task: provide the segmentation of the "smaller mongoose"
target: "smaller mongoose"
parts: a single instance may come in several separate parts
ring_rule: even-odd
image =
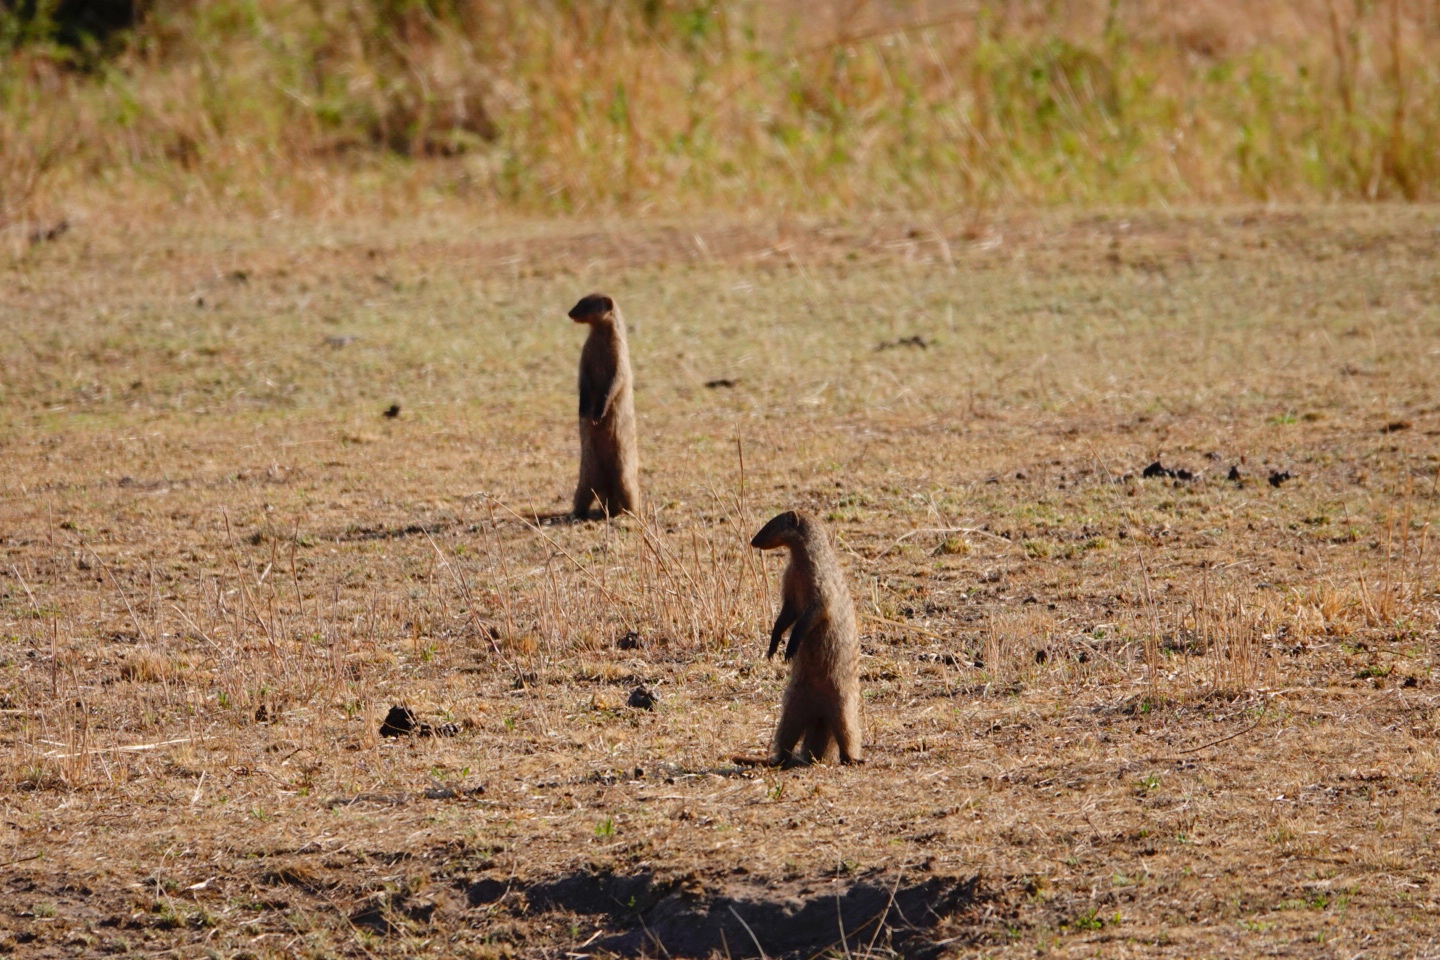
[[[633,393],[633,378],[629,361],[624,320],[613,298],[600,294],[593,294],[583,297],[568,314],[573,321],[589,325],[590,330],[582,350],[579,367],[579,395],[580,475],[574,498],[574,515],[582,519],[588,516],[591,504],[597,499],[604,514],[609,518],[625,512],[638,513],[641,507]]]
[[[783,575],[780,612],[774,624],[767,659],[774,656],[787,629],[790,635],[783,656],[792,665],[769,763],[787,767],[834,759],[836,753],[843,764],[862,762],[859,704],[858,632],[852,600],[828,534],[818,519],[803,512],[789,511],[772,518],[752,539],[751,546],[764,550],[785,547],[789,549],[789,563]]]

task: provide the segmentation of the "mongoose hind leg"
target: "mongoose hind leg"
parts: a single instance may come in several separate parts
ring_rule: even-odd
[[[602,507],[610,517],[618,517],[627,512],[638,513],[640,504],[637,484],[628,484],[623,474],[608,475],[597,487],[597,493],[602,502]]]
[[[833,748],[835,740],[830,721],[823,716],[816,718],[810,725],[805,736],[802,754],[810,763],[825,762],[833,757]]]
[[[776,732],[771,755],[772,764],[785,767],[800,765],[795,756],[795,747],[807,730],[814,718],[800,697],[795,696],[792,691],[787,693],[782,710],[782,715]]]
[[[864,763],[857,708],[851,705],[836,710],[831,725],[838,747],[840,760],[842,764]]]
[[[619,493],[613,480],[608,478],[603,482],[597,485],[596,493],[600,508],[608,520],[620,516],[625,510],[623,499]]]
[[[589,515],[591,505],[595,498],[595,492],[589,483],[583,479],[574,494],[573,509],[573,515],[579,519],[586,519]]]

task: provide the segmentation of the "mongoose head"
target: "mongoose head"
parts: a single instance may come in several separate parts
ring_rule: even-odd
[[[574,322],[592,324],[609,322],[613,317],[616,308],[614,300],[610,297],[599,293],[593,293],[584,297],[570,310],[568,315]]]
[[[806,515],[795,511],[786,511],[769,520],[751,540],[751,546],[764,550],[774,549],[783,546],[791,546],[800,541],[804,528],[808,522]]]

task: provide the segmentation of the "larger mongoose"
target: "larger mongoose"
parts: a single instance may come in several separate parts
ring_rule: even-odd
[[[571,320],[591,326],[582,350],[579,367],[579,431],[581,448],[579,480],[574,497],[574,516],[587,518],[592,502],[597,499],[604,514],[612,517],[624,512],[638,513],[641,507],[633,391],[633,378],[629,361],[624,320],[612,297],[593,293],[581,299],[569,313]]]
[[[836,753],[843,764],[862,761],[859,709],[858,633],[852,599],[826,530],[816,517],[790,510],[771,519],[752,539],[751,546],[764,550],[782,547],[790,549],[789,563],[783,575],[781,608],[773,629],[767,658],[773,657],[787,628],[791,632],[783,656],[792,665],[769,761],[776,766],[793,766],[833,759]],[[803,736],[800,751],[794,749]]]

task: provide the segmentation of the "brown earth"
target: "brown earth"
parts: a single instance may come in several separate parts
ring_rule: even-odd
[[[436,216],[411,222],[76,223],[52,240],[14,239],[0,294],[0,948],[18,956],[1007,956],[1423,956],[1437,953],[1436,639],[1440,639],[1440,583],[1429,529],[1440,510],[1440,213],[1430,207],[1042,216],[976,224],[936,215],[846,222],[478,223]],[[744,546],[764,518],[789,505],[818,511],[836,534],[862,619],[867,765],[782,772],[735,768],[728,757],[763,750],[776,717],[784,669],[763,659],[780,566]],[[563,310],[596,286],[627,304],[649,513],[607,525],[563,520],[576,463],[573,381],[580,340]],[[404,704],[424,730],[380,736],[389,708]]]

